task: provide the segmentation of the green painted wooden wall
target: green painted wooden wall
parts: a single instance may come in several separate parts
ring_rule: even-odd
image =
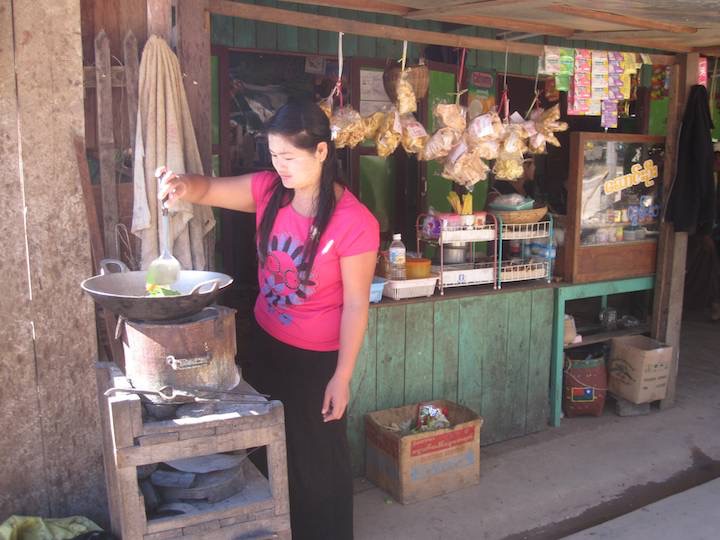
[[[364,416],[367,412],[433,399],[448,399],[464,405],[479,413],[485,421],[481,434],[481,444],[488,444],[539,431],[547,426],[549,410],[549,377],[552,341],[553,289],[549,287],[535,290],[494,292],[485,295],[460,298],[438,298],[433,301],[394,305],[390,303],[371,307],[369,324],[352,382],[352,395],[348,415],[348,430],[355,474],[364,474]]]

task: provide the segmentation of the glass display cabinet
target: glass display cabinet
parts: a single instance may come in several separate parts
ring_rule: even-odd
[[[562,274],[566,281],[581,283],[650,275],[655,273],[657,246],[661,216],[662,186],[665,137],[629,134],[579,132],[571,134],[570,165],[568,188],[568,211],[564,222]]]

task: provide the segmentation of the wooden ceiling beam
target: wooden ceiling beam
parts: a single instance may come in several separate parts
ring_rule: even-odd
[[[524,8],[533,7],[533,5],[549,3],[552,0],[488,0],[484,1],[476,1],[467,3],[450,5],[445,4],[435,7],[423,9],[412,10],[406,16],[406,18],[418,20],[423,20],[427,19],[436,20],[435,17],[440,16],[445,16],[476,15],[480,13],[496,7],[506,7],[511,6],[515,8]]]
[[[668,39],[656,38],[648,39],[619,36],[614,36],[610,33],[579,32],[575,34],[571,39],[594,41],[598,42],[627,45],[628,46],[667,51],[675,53],[686,53],[693,52],[693,47],[689,44],[684,44]]]
[[[444,16],[440,15],[431,17],[432,20],[441,22],[454,23],[472,26],[484,27],[546,35],[567,38],[573,36],[575,30],[559,26],[543,23],[497,17],[493,17],[474,15],[459,16],[451,15]]]
[[[403,17],[413,10],[409,8],[401,5],[372,0],[292,0],[295,4],[312,5],[346,9],[351,10],[403,16]]]
[[[401,41],[406,40],[421,44],[432,44],[444,46],[499,52],[506,52],[539,57],[544,51],[543,45],[525,43],[509,42],[485,38],[429,31],[351,20],[268,7],[260,5],[239,3],[228,0],[209,0],[208,11],[215,14],[241,18],[264,22],[335,32]]]
[[[689,34],[696,33],[698,29],[689,26],[661,21],[651,20],[644,18],[625,15],[621,15],[609,12],[564,4],[554,4],[543,8],[553,12],[584,18],[598,20],[622,25],[634,28],[639,28],[655,30],[660,30],[675,33],[685,33]]]

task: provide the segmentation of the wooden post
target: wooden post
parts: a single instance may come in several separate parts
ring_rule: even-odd
[[[172,0],[147,0],[147,17],[148,37],[152,35],[156,35],[164,39],[170,44],[171,42],[172,20]]]
[[[675,232],[673,223],[662,223],[658,251],[658,261],[653,313],[653,323],[652,334],[654,338],[673,346],[673,364],[671,368],[666,398],[659,403],[662,409],[674,406],[680,349],[680,337],[688,234],[684,232]],[[667,208],[669,188],[675,179],[679,137],[682,118],[688,93],[691,86],[697,84],[699,55],[694,53],[679,56],[680,64],[673,67],[671,74],[670,100],[667,129],[664,176],[665,194],[662,208]]]
[[[112,258],[118,258],[115,237],[118,220],[118,203],[115,168],[116,156],[116,150],[113,129],[113,114],[110,48],[109,39],[103,29],[98,33],[95,42],[96,76],[96,86],[98,121],[97,125],[102,201],[103,229],[105,253]]]
[[[54,517],[81,514],[103,524],[106,515],[101,464],[101,436],[97,409],[94,405],[95,385],[92,366],[97,356],[93,302],[81,292],[78,284],[92,273],[88,229],[72,136],[84,132],[82,48],[80,3],[75,0],[39,0],[35,2],[5,2],[0,10],[0,128],[3,142],[0,151],[3,179],[0,189],[0,245],[4,261],[0,264],[5,289],[0,305],[0,341],[3,345],[0,367],[5,383],[0,394],[2,441],[0,449],[0,515],[21,514]]]
[[[183,76],[186,94],[203,167],[203,171],[187,171],[200,173],[211,174],[212,141],[211,136],[211,87],[210,64],[211,51],[210,42],[210,18],[207,9],[207,0],[179,0],[177,6],[178,56]]]

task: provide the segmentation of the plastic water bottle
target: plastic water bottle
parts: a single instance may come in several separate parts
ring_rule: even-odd
[[[401,234],[393,234],[393,240],[389,248],[390,272],[390,279],[395,280],[402,280],[406,279],[406,249],[401,238]]]

